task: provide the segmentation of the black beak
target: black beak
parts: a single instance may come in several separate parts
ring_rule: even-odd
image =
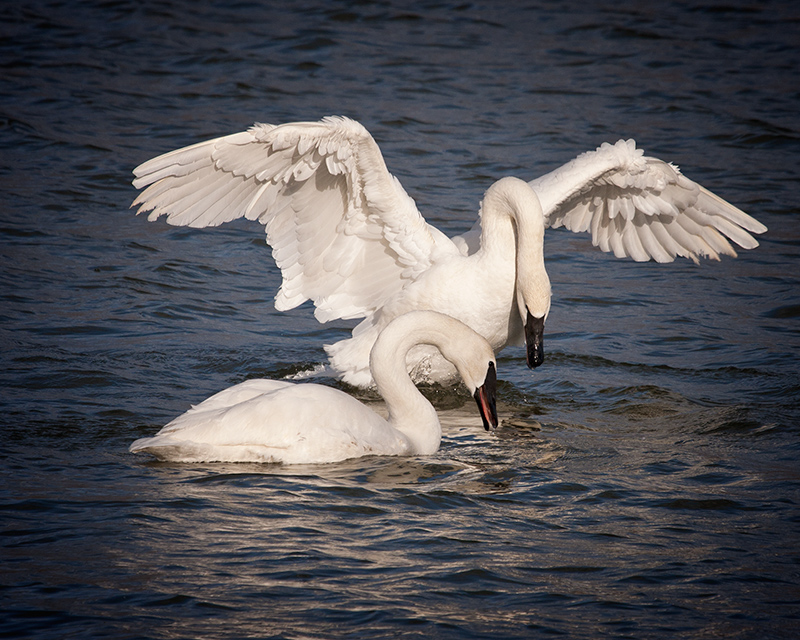
[[[485,430],[490,431],[498,427],[498,420],[496,408],[496,371],[494,362],[490,362],[486,377],[484,384],[475,391],[474,396],[480,412]]]
[[[533,317],[528,309],[525,325],[526,358],[528,367],[532,369],[537,367],[543,363],[544,357],[543,344],[544,322],[544,316],[540,318]]]

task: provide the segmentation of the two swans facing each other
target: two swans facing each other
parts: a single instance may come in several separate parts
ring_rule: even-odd
[[[766,226],[689,179],[671,164],[643,155],[632,140],[603,145],[532,181],[506,177],[489,187],[482,202],[478,222],[468,233],[450,238],[426,222],[397,179],[389,173],[377,143],[362,125],[344,117],[329,117],[317,122],[302,122],[279,125],[257,124],[246,131],[196,144],[155,158],[135,168],[134,187],[145,188],[133,202],[153,220],[165,214],[168,224],[208,227],[242,217],[262,223],[283,281],[274,303],[278,310],[292,309],[310,298],[318,320],[363,318],[347,339],[325,346],[333,370],[345,381],[355,386],[370,386],[369,353],[380,332],[394,318],[414,309],[436,310],[461,320],[488,340],[495,352],[525,340],[529,367],[542,363],[544,324],[550,307],[551,291],[543,256],[544,228],[562,226],[573,231],[591,233],[593,244],[620,257],[669,262],[680,256],[695,260],[737,254],[728,240],[748,250],[759,245],[750,233],[766,232]],[[449,383],[455,380],[456,370],[432,347],[423,344],[409,356],[414,379]]]
[[[458,320],[433,311],[416,311],[402,315],[388,324],[375,342],[370,359],[371,373],[388,410],[388,421],[344,392],[324,385],[261,379],[249,380],[217,393],[167,424],[157,435],[137,440],[129,447],[131,452],[147,452],[162,460],[177,462],[249,462],[326,463],[370,455],[430,455],[438,450],[441,439],[441,426],[435,409],[412,382],[406,367],[406,354],[417,345],[433,345],[454,366],[477,403],[486,431],[497,427],[496,398],[496,361],[491,347],[485,339]]]

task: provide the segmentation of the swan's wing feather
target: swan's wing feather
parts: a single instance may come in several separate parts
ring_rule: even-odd
[[[480,242],[482,229],[480,217],[478,218],[471,229],[466,232],[452,237],[451,239],[462,255],[467,256],[476,253],[480,248]]]
[[[539,196],[548,227],[563,226],[575,232],[590,232],[594,245],[619,257],[630,257],[637,261],[671,262],[678,255],[697,262],[700,255],[718,260],[720,255],[737,255],[729,240],[746,249],[755,248],[759,243],[750,233],[764,233],[766,226],[686,177],[675,166],[655,158],[645,156],[632,140],[620,140],[614,145],[605,143],[594,151],[586,152],[563,166],[529,183]]]
[[[273,255],[284,277],[276,299],[277,309],[288,310],[311,298],[319,320],[370,316],[382,303],[431,266],[440,257],[458,252],[454,244],[435,228],[427,224],[399,182],[388,171],[376,142],[361,124],[345,118],[330,117],[318,122],[275,125],[257,124],[243,132],[203,142],[159,156],[135,168],[134,186],[144,189],[133,203],[152,220],[164,215],[170,224],[198,227],[214,226],[242,217],[264,223]]]

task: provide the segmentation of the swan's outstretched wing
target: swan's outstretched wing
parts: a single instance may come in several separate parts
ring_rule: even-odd
[[[399,182],[388,171],[376,142],[361,124],[345,118],[331,117],[316,122],[275,125],[255,124],[250,130],[179,149],[146,162],[134,169],[136,188],[148,187],[133,201],[139,212],[150,211],[150,221],[166,214],[168,223],[196,227],[215,226],[240,217],[259,221],[266,226],[267,238],[284,279],[275,303],[279,310],[291,309],[310,298],[317,307],[315,314],[320,321],[368,316],[444,254],[458,253],[454,244],[435,228],[427,224]]]
[[[681,174],[677,167],[654,158],[644,156],[632,140],[620,140],[614,145],[605,143],[596,150],[584,153],[565,165],[529,183],[539,196],[548,225],[555,228],[563,226],[575,232],[590,231],[594,245],[619,257],[630,257],[637,261],[671,262],[678,255],[698,261],[698,255],[718,259],[721,254],[737,256],[728,239],[745,249],[755,248],[759,243],[747,232],[764,233],[766,226]]]

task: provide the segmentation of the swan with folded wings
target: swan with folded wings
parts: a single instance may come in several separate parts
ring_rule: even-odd
[[[389,173],[377,143],[360,123],[344,117],[327,117],[318,122],[302,122],[279,125],[257,124],[248,130],[172,151],[136,167],[134,186],[143,190],[132,204],[154,221],[164,214],[169,224],[197,227],[215,226],[242,217],[262,223],[283,281],[274,301],[278,310],[292,309],[310,298],[318,321],[363,318],[347,339],[325,346],[332,368],[346,383],[370,387],[369,353],[380,331],[395,317],[415,309],[435,310],[459,319],[486,338],[496,353],[508,345],[525,343],[527,362],[532,369],[543,362],[543,333],[552,295],[543,257],[544,230],[549,226],[590,233],[595,246],[618,257],[669,262],[680,256],[696,261],[701,257],[737,256],[731,242],[747,250],[759,245],[751,233],[764,233],[766,226],[683,175],[674,165],[644,155],[632,140],[603,145],[530,182],[508,176],[492,184],[485,193],[476,225],[468,233],[450,238],[426,222],[397,179]],[[408,367],[416,381],[455,382],[457,371],[432,346],[420,345],[408,353]]]
[[[476,401],[485,429],[489,432],[498,426],[496,406],[496,363],[491,347],[480,335],[454,318],[431,311],[413,311],[396,318],[382,331],[371,352],[370,365],[378,391],[384,399],[388,415],[385,419],[351,396],[330,386],[265,379],[251,379],[215,394],[172,421],[154,436],[138,439],[130,447],[131,452],[147,452],[162,460],[177,462],[241,462],[326,463],[370,455],[431,455],[439,449],[442,432],[440,422],[433,406],[414,385],[407,371],[405,356],[409,349],[421,344],[435,345],[455,368]]]

